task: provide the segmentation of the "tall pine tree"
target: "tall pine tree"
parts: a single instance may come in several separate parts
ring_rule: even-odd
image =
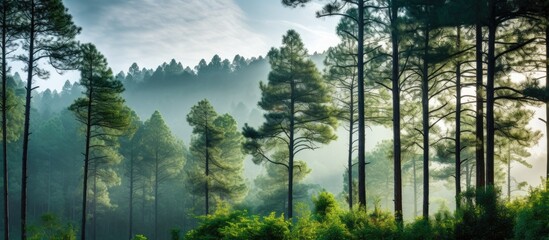
[[[93,163],[96,172],[98,161],[114,156],[104,149],[111,148],[117,145],[116,137],[121,134],[126,129],[129,124],[129,109],[125,106],[124,101],[121,95],[124,90],[122,83],[114,79],[110,68],[108,68],[106,58],[91,44],[85,44],[81,46],[82,58],[80,61],[81,78],[80,83],[85,89],[84,96],[77,99],[68,109],[74,112],[78,121],[84,125],[85,129],[85,141],[84,166],[81,231],[81,239],[86,239],[87,200],[88,186],[88,180],[90,164]],[[96,175],[94,175],[94,183],[96,183]],[[94,196],[98,195],[94,192]]]
[[[283,46],[279,49],[271,49],[268,55],[272,70],[269,75],[267,84],[261,82],[262,97],[258,105],[267,112],[265,116],[265,123],[257,130],[247,125],[242,129],[247,140],[244,145],[246,152],[252,155],[256,163],[266,161],[286,167],[288,171],[288,199],[287,218],[293,218],[293,196],[294,158],[300,151],[317,149],[319,144],[325,144],[337,138],[333,132],[336,124],[336,118],[332,116],[333,110],[328,106],[331,100],[330,92],[312,61],[307,59],[307,52],[298,33],[290,29],[283,37]],[[281,145],[285,146],[287,150],[288,161],[278,161],[269,156],[269,151]]]

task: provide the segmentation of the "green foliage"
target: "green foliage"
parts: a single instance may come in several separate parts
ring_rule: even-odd
[[[29,226],[29,240],[76,240],[77,229],[70,224],[63,224],[56,215],[52,214],[45,214],[41,216],[40,225],[33,226]]]
[[[290,228],[290,222],[286,221],[283,215],[277,217],[274,212],[264,217],[244,215],[238,222],[232,223],[222,229],[221,231],[224,236],[224,239],[229,239],[233,240],[242,239],[258,240],[265,239],[289,239]]]
[[[139,234],[137,234],[137,236],[136,234],[132,240],[147,240],[148,238],[143,235]]]
[[[444,209],[436,213],[434,219],[430,219],[418,218],[411,223],[406,225],[403,234],[402,238],[411,240],[416,239],[454,239],[454,232],[455,220],[453,215],[449,211]]]
[[[318,195],[313,197],[314,211],[315,218],[322,222],[323,221],[331,214],[336,213],[339,211],[338,203],[336,202],[335,197],[331,194],[325,191],[321,191]]]
[[[185,235],[185,239],[190,240],[196,239],[197,240],[206,240],[223,239],[224,236],[222,232],[223,228],[228,226],[232,223],[236,223],[241,219],[245,217],[246,213],[242,211],[232,211],[226,206],[218,206],[214,214],[207,215],[201,217],[201,221],[200,225],[196,228],[190,231]]]
[[[193,106],[190,112],[187,116],[187,121],[193,128],[193,134],[190,149],[191,157],[186,167],[187,179],[193,195],[200,197],[209,197],[204,201],[212,202],[227,201],[234,204],[242,201],[248,190],[243,177],[243,167],[244,155],[241,149],[243,139],[242,135],[238,130],[237,124],[233,117],[228,114],[218,115],[213,106],[205,99]]]
[[[181,230],[179,229],[172,229],[170,232],[171,236],[171,240],[180,240]]]
[[[215,214],[202,217],[203,220],[199,227],[189,232],[186,239],[296,239],[300,240],[319,239],[404,239],[408,240],[421,239],[433,240],[438,239],[511,239],[513,235],[513,229],[515,239],[549,239],[549,222],[547,217],[549,213],[549,191],[541,188],[531,190],[530,195],[524,199],[514,201],[512,205],[506,205],[498,199],[498,191],[488,190],[476,193],[465,192],[464,197],[474,197],[478,193],[478,201],[474,204],[470,201],[458,211],[453,214],[445,208],[439,210],[435,215],[428,219],[419,218],[400,228],[396,222],[392,213],[382,211],[376,206],[373,211],[366,211],[362,208],[351,211],[340,210],[332,194],[325,192],[321,192],[313,198],[314,205],[312,214],[308,209],[299,209],[294,225],[284,220],[283,216],[277,217],[275,213],[271,213],[266,216],[250,215],[245,211],[233,211],[226,207],[218,208]]]
[[[492,239],[507,239],[512,237],[513,224],[514,220],[511,212],[502,201],[498,200],[499,192],[493,189],[489,188],[483,191],[476,191],[476,197],[477,201],[475,205],[472,204],[468,204],[456,212],[456,223],[455,230],[457,239],[483,239],[489,236]],[[470,196],[475,194],[464,194]]]
[[[515,239],[536,239],[545,240],[549,239],[549,190],[545,188],[530,189],[530,193],[523,204],[522,208],[518,210],[515,227],[514,228],[514,235]]]

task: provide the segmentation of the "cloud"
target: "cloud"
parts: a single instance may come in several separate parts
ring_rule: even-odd
[[[230,58],[237,54],[252,56],[262,54],[268,50],[264,37],[253,32],[245,22],[245,14],[234,2],[223,0],[135,0],[131,1],[100,1],[102,6],[88,9],[96,14],[84,14],[82,9],[87,9],[86,3],[68,2],[69,10],[74,9],[77,23],[82,25],[83,29],[80,40],[93,42],[106,56],[110,64],[116,71],[125,70],[131,63],[136,62],[141,66],[152,68],[172,58],[191,66],[196,65],[201,58],[209,58],[215,54],[219,54],[222,58]]]

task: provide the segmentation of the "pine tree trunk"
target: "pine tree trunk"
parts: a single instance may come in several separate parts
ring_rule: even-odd
[[[461,62],[456,62],[456,104],[455,127],[456,125],[455,134],[455,192],[456,210],[460,209],[461,205],[460,197],[461,191]],[[461,51],[461,30],[459,25],[457,28],[457,35],[456,44],[458,51]]]
[[[88,97],[87,115],[86,128],[86,141],[85,152],[84,167],[83,188],[82,209],[81,232],[81,240],[85,240],[86,236],[87,202],[88,175],[89,167],[90,153],[91,127],[91,122],[92,102],[94,91],[93,84],[90,82],[93,81],[93,64],[90,64],[89,88]]]
[[[27,173],[28,155],[28,145],[30,133],[29,129],[30,127],[30,109],[33,88],[32,85],[33,70],[34,64],[34,52],[35,48],[34,44],[35,38],[35,7],[34,0],[31,0],[31,11],[29,47],[28,71],[26,91],[25,113],[22,156],[21,197],[21,239],[26,240],[27,238],[26,234],[27,200],[27,183],[28,177]]]
[[[294,137],[295,115],[295,99],[294,95],[295,91],[295,83],[293,78],[291,83],[290,110],[290,115],[289,138],[289,142],[288,149],[289,153],[288,172],[288,210],[287,208],[288,214],[288,219],[292,219],[293,215],[293,188],[294,166]]]
[[[429,31],[426,26],[423,32],[425,36],[424,45],[424,51],[422,71],[422,86],[421,84],[422,92],[422,114],[423,148],[423,213],[422,215],[424,219],[428,219],[429,215],[429,147],[430,149],[429,140],[429,86],[428,65]]]
[[[400,92],[399,69],[399,39],[397,27],[398,8],[396,0],[392,0],[390,9],[391,23],[392,60],[392,88],[393,110],[393,138],[394,176],[394,202],[395,218],[399,225],[403,224],[402,211],[402,187],[401,164],[401,150],[400,127]]]
[[[359,0],[358,3],[358,48],[357,56],[358,92],[358,182],[359,206],[366,208],[366,195],[365,156],[365,111],[364,101],[365,103],[364,94],[364,24],[364,0]]]
[[[130,155],[131,153],[130,160],[130,187],[129,206],[129,234],[128,239],[131,240],[133,236],[133,202],[134,182],[134,178],[133,173],[134,173],[133,169],[134,161],[134,153],[132,148]],[[133,149],[133,145],[132,143],[132,147]]]
[[[495,131],[494,112],[494,92],[495,70],[495,36],[496,32],[495,11],[495,0],[488,0],[489,16],[489,20],[488,29],[489,33],[488,38],[488,63],[487,67],[486,104],[486,127],[487,131],[486,142],[486,185],[494,188],[494,135]]]
[[[482,47],[483,43],[481,13],[481,6],[482,1],[477,1],[477,21],[475,29],[476,41],[476,127],[475,134],[476,138],[475,142],[476,168],[476,186],[477,190],[483,190],[485,185],[485,176],[484,153],[484,132],[483,99],[482,95],[483,87],[483,61],[482,57],[483,53]]]
[[[8,175],[8,168],[7,145],[7,94],[6,88],[7,86],[6,52],[7,34],[7,26],[8,0],[3,0],[2,31],[2,87],[2,101],[1,105],[2,109],[2,136],[3,158],[3,185],[4,219],[4,239],[9,240],[9,210]]]
[[[94,192],[93,199],[93,207],[92,218],[93,222],[92,223],[93,227],[93,231],[92,236],[93,236],[93,240],[96,240],[97,238],[97,167],[98,169],[97,163],[98,162],[94,161],[94,165],[93,188],[93,194]]]
[[[349,125],[348,156],[348,194],[349,198],[348,202],[349,206],[349,210],[352,210],[353,204],[353,186],[352,161],[353,144],[354,116],[354,90],[351,86],[350,97],[350,103],[351,101],[350,107],[349,114],[350,112],[349,119]]]
[[[507,192],[508,202],[510,202],[511,198],[511,146],[509,143],[508,148],[508,153],[507,170]]]
[[[146,218],[145,214],[146,204],[146,179],[143,179],[142,197],[142,203],[141,210],[142,214],[141,218],[142,226],[144,229],[146,225]]]
[[[209,145],[209,141],[208,137],[209,131],[208,133],[208,128],[206,125],[205,131],[205,177],[206,175],[205,184],[205,214],[208,215],[209,213],[209,148],[208,150]],[[206,114],[206,116],[206,124],[207,124],[208,119]]]
[[[154,218],[155,222],[154,229],[154,240],[158,240],[158,199],[159,175],[158,176],[159,170],[159,165],[158,150],[155,155],[155,179],[154,208]]]
[[[413,199],[414,207],[414,217],[418,216],[417,215],[417,181],[416,164],[416,159],[414,158],[412,158],[413,170],[413,187],[414,201]]]
[[[549,102],[548,102],[546,103],[545,104],[545,135],[546,141],[545,150],[547,154],[545,176],[545,182],[546,180],[545,189],[549,191]],[[549,87],[549,16],[546,16],[545,19],[545,84],[546,88]]]

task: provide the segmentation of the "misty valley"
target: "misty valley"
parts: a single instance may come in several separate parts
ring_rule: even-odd
[[[1,239],[57,240],[266,239],[549,239],[549,92],[549,0],[486,0],[402,1],[390,0],[292,0],[256,2],[241,0],[137,1],[3,0],[0,9],[2,75],[0,97],[2,157]],[[182,60],[179,51],[200,55],[199,61]],[[149,57],[172,60],[151,66]],[[259,45],[231,45],[247,38]],[[178,40],[189,46],[183,50],[175,46]],[[182,37],[176,33],[198,30]],[[251,35],[235,37],[240,30]],[[327,31],[312,26],[325,24]],[[105,38],[105,33],[123,37]]]

